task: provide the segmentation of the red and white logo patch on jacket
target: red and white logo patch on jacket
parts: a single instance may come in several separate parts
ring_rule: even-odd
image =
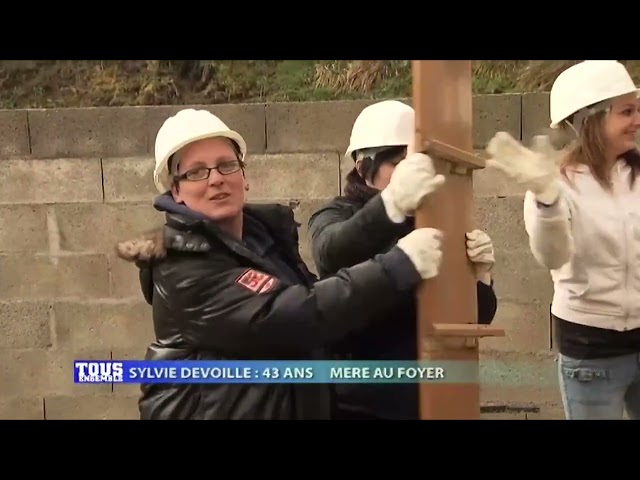
[[[273,276],[254,269],[247,269],[237,278],[236,283],[257,294],[263,294],[272,290],[277,285],[277,279]]]

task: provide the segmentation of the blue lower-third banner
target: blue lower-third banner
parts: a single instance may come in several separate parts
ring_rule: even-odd
[[[205,383],[215,384],[244,383],[416,383],[429,382],[474,383],[479,381],[479,368],[475,362],[451,361],[424,362],[420,361],[186,361],[102,360],[74,360],[74,382],[81,384],[122,383],[146,384]]]

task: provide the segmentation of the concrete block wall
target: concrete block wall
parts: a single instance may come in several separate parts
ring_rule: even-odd
[[[140,295],[136,268],[113,257],[113,244],[161,223],[163,217],[150,206],[155,193],[152,178],[154,137],[163,120],[183,107],[168,106],[0,111],[0,296],[0,418],[57,419],[137,419],[138,386],[85,386],[73,384],[72,361],[79,358],[142,358],[152,335],[150,310]],[[507,329],[507,339],[483,340],[484,357],[502,363],[487,374],[493,376],[483,388],[484,399],[495,401],[527,399],[557,410],[558,402],[549,342],[548,319],[551,285],[548,274],[536,265],[528,251],[521,215],[522,193],[494,171],[480,171],[475,178],[477,224],[492,236],[497,250],[496,287],[501,301],[497,323]],[[358,113],[372,101],[329,102],[205,106],[243,134],[249,145],[248,173],[251,200],[285,202],[294,206],[301,229],[301,251],[312,268],[306,226],[310,213],[342,190],[344,176],[353,164],[341,156],[347,146],[351,126]],[[474,100],[474,146],[480,151],[495,131],[504,130],[525,141],[546,125],[548,98],[546,94],[476,96]]]

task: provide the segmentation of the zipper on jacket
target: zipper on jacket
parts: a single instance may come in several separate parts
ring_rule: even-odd
[[[630,240],[630,236],[633,235],[633,219],[630,220],[629,214],[625,213],[625,236],[624,234],[625,242],[625,273],[624,306],[624,320],[623,331],[627,331],[629,328],[628,323],[631,315],[630,306],[630,302],[631,294],[630,290],[633,286],[633,281],[630,277],[631,272],[635,270],[632,264],[631,266],[632,259],[633,241]]]
[[[624,303],[624,323],[623,330],[627,331],[627,324],[629,316],[629,304],[628,300],[629,296],[629,249],[627,233],[627,223],[625,220],[625,229],[624,233],[625,239],[625,276],[624,295],[623,299]]]
[[[629,309],[629,287],[630,283],[629,276],[630,268],[629,264],[630,260],[629,223],[629,216],[625,204],[620,205],[620,196],[617,187],[619,185],[612,185],[617,204],[623,214],[623,234],[624,256],[624,285],[623,300],[622,298],[624,315],[623,322],[623,331],[627,331],[628,319],[630,314]],[[614,183],[624,183],[622,182],[618,182],[620,175],[619,167],[616,172],[615,181]]]

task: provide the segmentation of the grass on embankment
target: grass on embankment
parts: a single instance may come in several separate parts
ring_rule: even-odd
[[[0,108],[28,108],[229,103],[254,102],[337,100],[342,99],[406,97],[411,96],[411,73],[409,61],[263,61],[226,61],[210,60],[188,61],[0,61]],[[473,91],[478,94],[541,91],[548,91],[557,74],[565,67],[578,61],[521,61],[474,61]],[[640,61],[626,61],[636,81],[640,78]]]

